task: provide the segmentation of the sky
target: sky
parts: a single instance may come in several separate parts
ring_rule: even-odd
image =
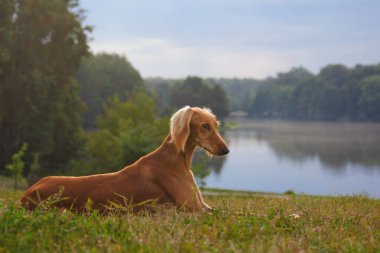
[[[187,0],[132,0],[81,0],[81,7],[87,11],[85,23],[93,27],[90,44],[91,51],[95,53],[103,52],[123,54],[143,77],[183,78],[187,76],[239,78],[264,78],[302,66],[314,73],[318,73],[320,69],[328,64],[340,63],[350,67],[360,64],[380,64],[380,0]]]

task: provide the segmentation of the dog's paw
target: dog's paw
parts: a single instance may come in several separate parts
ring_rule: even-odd
[[[204,209],[206,213],[213,213],[211,212],[215,211],[215,209],[209,206],[206,207],[205,205]]]

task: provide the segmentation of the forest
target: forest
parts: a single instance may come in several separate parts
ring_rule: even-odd
[[[84,25],[84,13],[77,0],[59,1],[23,1],[7,0],[0,3],[0,175],[28,178],[30,184],[42,175],[55,174],[69,174],[76,175],[117,170],[156,148],[168,132],[169,117],[177,109],[185,105],[208,107],[223,121],[231,112],[240,111],[253,118],[275,118],[299,120],[342,121],[380,121],[380,65],[358,65],[352,68],[341,65],[327,65],[316,75],[300,67],[263,80],[230,78],[204,78],[190,76],[183,79],[143,78],[124,55],[90,52],[89,43],[92,27]]]
[[[250,117],[255,118],[280,119],[307,121],[351,121],[374,122],[380,121],[380,68],[380,64],[368,65],[357,65],[350,68],[341,64],[329,64],[321,69],[318,74],[314,74],[302,67],[293,68],[287,72],[280,73],[275,77],[271,77],[261,80],[257,79],[221,78],[206,78],[205,82],[209,84],[216,84],[226,92],[229,112],[243,112]],[[163,90],[167,90],[176,83],[176,80],[168,80],[156,78],[150,78],[145,81],[147,86],[155,87],[157,93],[161,95]],[[161,96],[163,101],[165,96]]]
[[[316,75],[311,74],[306,70],[302,68],[293,69],[286,73],[281,73],[269,84],[260,86],[257,90],[247,112],[253,117],[264,118],[274,118],[309,121],[380,121],[380,65],[370,65],[366,66],[360,65],[350,68],[343,65],[336,64],[326,66]]]

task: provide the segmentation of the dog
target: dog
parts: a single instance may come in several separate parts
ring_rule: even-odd
[[[64,176],[50,176],[43,178],[29,188],[21,199],[21,205],[28,209],[32,210],[48,199],[60,192],[60,198],[52,202],[52,206],[64,209],[69,209],[79,212],[87,210],[88,206],[101,212],[106,212],[112,204],[125,206],[131,204],[133,212],[150,209],[148,203],[153,200],[158,205],[168,205],[194,212],[201,212],[213,210],[210,206],[206,204],[196,183],[191,168],[193,155],[196,147],[202,148],[213,155],[220,156],[228,154],[229,150],[225,142],[218,131],[218,122],[215,115],[207,108],[185,106],[172,115],[170,122],[170,132],[162,143],[157,149],[128,166],[117,172],[78,177]]]

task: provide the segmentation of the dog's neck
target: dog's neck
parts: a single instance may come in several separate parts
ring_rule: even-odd
[[[184,161],[185,167],[187,170],[191,170],[192,161],[196,146],[189,138],[185,145],[185,150],[183,151],[178,152],[178,151],[172,139],[170,133],[166,138],[164,142],[161,146],[160,148],[162,148],[166,150],[171,153],[170,155],[174,157],[179,157],[177,158]]]
[[[193,157],[195,151],[196,145],[194,145],[191,141],[187,141],[185,146],[185,150],[182,154],[184,158],[185,164],[186,169],[191,170],[191,168]]]

